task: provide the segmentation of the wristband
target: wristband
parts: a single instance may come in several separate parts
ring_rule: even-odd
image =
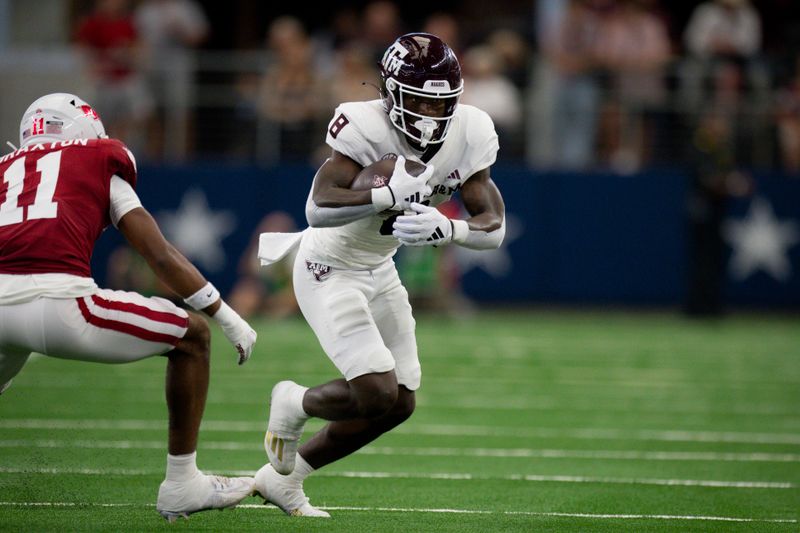
[[[194,309],[199,311],[206,308],[215,302],[220,298],[220,293],[210,281],[205,286],[190,296],[184,299],[185,303]]]
[[[464,243],[469,235],[470,229],[468,223],[464,220],[459,220],[451,219],[450,221],[452,225],[452,241],[456,243],[460,244]]]
[[[392,208],[395,204],[394,194],[389,186],[382,187],[371,189],[371,200],[377,211],[381,211]]]

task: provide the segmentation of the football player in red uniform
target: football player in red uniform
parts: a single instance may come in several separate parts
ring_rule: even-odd
[[[206,320],[164,299],[98,288],[91,276],[90,259],[97,237],[112,223],[139,252],[162,281],[184,299],[187,305],[215,319],[238,352],[240,365],[249,358],[257,336],[253,329],[221,299],[218,291],[165,237],[134,191],[137,175],[134,157],[121,141],[108,138],[98,115],[87,103],[72,94],[58,93],[39,97],[24,113],[20,127],[20,148],[0,158],[0,393],[6,390],[33,351],[60,358],[111,363],[124,363],[162,354],[167,357],[166,395],[169,413],[169,435],[166,477],[160,487],[156,509],[169,521],[204,509],[233,507],[253,491],[253,479],[203,475],[195,463],[198,432],[206,399],[209,377],[210,335]]]

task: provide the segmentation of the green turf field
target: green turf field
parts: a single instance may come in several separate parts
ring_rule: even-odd
[[[155,498],[165,465],[164,360],[157,358],[131,365],[109,366],[41,358],[32,359],[0,401],[0,531],[261,531],[422,532],[569,531],[800,531],[800,320],[786,317],[732,317],[713,322],[692,322],[671,313],[534,312],[492,313],[457,322],[419,316],[418,333],[424,380],[413,419],[357,454],[324,469],[307,480],[306,491],[313,503],[331,511],[331,520],[291,518],[251,497],[234,511],[197,513],[188,520],[169,525],[155,512]],[[198,454],[199,467],[217,473],[252,473],[266,461],[262,445],[270,388],[285,377],[310,385],[338,376],[303,320],[258,323],[259,343],[251,362],[239,368],[219,331],[215,331],[211,385]]]

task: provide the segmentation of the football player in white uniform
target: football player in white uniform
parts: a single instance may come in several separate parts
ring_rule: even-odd
[[[312,471],[350,454],[406,420],[412,414],[421,377],[412,311],[392,258],[398,247],[455,244],[476,249],[491,249],[500,246],[505,232],[503,200],[489,173],[498,151],[498,139],[490,116],[474,107],[457,103],[464,88],[459,63],[450,47],[433,34],[415,33],[400,36],[387,50],[381,62],[381,100],[340,104],[330,122],[326,140],[333,152],[316,174],[305,209],[310,227],[294,237],[263,235],[260,255],[266,264],[299,244],[294,273],[294,287],[300,308],[324,349],[344,378],[310,388],[282,380],[272,390],[268,428],[265,441],[269,462],[256,474],[256,491],[290,515],[329,516],[325,511],[312,507],[303,491],[302,482]],[[357,173],[388,153],[399,154],[389,186],[362,191],[349,189]],[[450,220],[435,207],[459,191],[469,219]],[[330,422],[299,448],[298,442],[307,418],[319,417]],[[425,163],[428,167],[418,178],[405,172],[405,158]]]

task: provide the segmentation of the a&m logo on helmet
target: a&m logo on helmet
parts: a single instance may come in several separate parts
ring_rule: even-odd
[[[403,65],[403,58],[409,54],[409,50],[403,47],[399,42],[395,42],[392,46],[387,49],[382,60],[382,65],[385,70],[395,75],[398,75],[400,70]]]

